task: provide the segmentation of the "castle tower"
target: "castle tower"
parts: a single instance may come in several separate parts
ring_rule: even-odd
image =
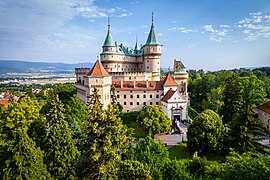
[[[160,81],[160,62],[161,50],[161,46],[158,41],[155,32],[153,22],[153,12],[152,15],[152,23],[150,31],[146,42],[144,46],[144,56],[145,72],[152,72],[152,81]]]
[[[115,60],[116,58],[116,44],[113,39],[110,30],[110,17],[108,17],[108,30],[104,43],[102,47],[103,48],[103,52],[100,54],[100,58],[102,63],[107,71],[108,72],[113,72],[117,71],[116,66]]]
[[[112,78],[106,71],[99,60],[97,60],[93,67],[87,75],[86,78],[86,86],[88,87],[87,94],[88,98],[93,92],[95,86],[98,90],[99,95],[101,96],[100,100],[103,105],[103,108],[106,109],[111,100],[111,94],[110,90],[112,82]]]
[[[178,90],[182,93],[184,94],[182,95],[188,95],[187,92],[187,86],[188,74],[185,67],[181,61],[182,60],[176,61],[178,60],[174,59],[174,79],[175,81],[178,85]]]

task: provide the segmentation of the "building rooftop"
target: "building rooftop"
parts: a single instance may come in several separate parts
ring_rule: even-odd
[[[171,89],[169,90],[168,90],[164,97],[161,99],[161,101],[168,102],[168,101],[173,95],[176,91],[175,91]]]
[[[270,114],[270,99],[269,101],[259,106],[258,108],[263,111],[269,114]]]
[[[163,81],[164,81],[164,86],[177,86],[177,84],[174,80],[171,74],[170,73],[169,71],[166,77]]]
[[[159,45],[155,32],[153,22],[153,12],[152,14],[152,23],[150,31],[145,45]]]
[[[106,76],[110,76],[104,68],[102,64],[98,59],[90,71],[87,75],[90,76],[99,76],[103,77]]]

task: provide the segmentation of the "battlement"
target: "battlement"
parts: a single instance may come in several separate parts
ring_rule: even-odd
[[[86,74],[92,69],[88,68],[75,68],[75,73],[78,74]]]

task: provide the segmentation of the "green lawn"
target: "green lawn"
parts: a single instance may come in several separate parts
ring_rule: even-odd
[[[137,127],[135,128],[133,128],[133,137],[146,137],[148,134],[142,129],[144,128]]]
[[[184,143],[180,143],[182,144],[178,144],[168,149],[170,157],[171,160],[172,158],[172,160],[176,158],[177,159],[185,159],[192,158],[192,156],[189,152],[186,144]]]
[[[192,157],[192,156],[189,152],[186,143],[180,143],[182,144],[178,144],[168,149],[170,157],[170,159],[191,159]],[[225,156],[222,154],[207,153],[205,156],[209,161],[215,161],[219,162],[221,161],[225,161]]]

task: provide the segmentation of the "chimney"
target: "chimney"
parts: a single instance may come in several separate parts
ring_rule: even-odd
[[[148,78],[146,81],[146,88],[148,88],[149,87],[148,82]]]
[[[121,88],[123,88],[123,80],[121,80]]]
[[[133,83],[135,89],[136,87],[136,80],[134,80],[134,85]]]

